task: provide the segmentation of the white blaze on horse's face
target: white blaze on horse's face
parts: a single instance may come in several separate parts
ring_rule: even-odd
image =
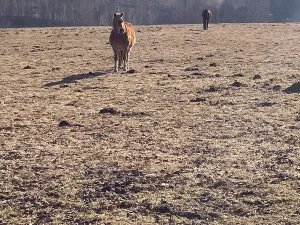
[[[123,13],[114,13],[113,24],[113,28],[115,31],[116,32],[120,34],[124,34],[125,33],[124,24]]]

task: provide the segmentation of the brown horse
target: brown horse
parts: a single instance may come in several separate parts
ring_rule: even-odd
[[[211,11],[207,9],[206,9],[202,12],[203,24],[203,29],[206,30],[208,29],[208,26],[209,20],[212,15]]]
[[[111,46],[112,46],[114,53],[114,71],[117,72],[122,66],[122,62],[123,64],[123,70],[126,71],[129,67],[129,56],[130,52],[136,41],[136,38],[134,28],[132,24],[124,21],[123,17],[124,13],[120,13],[114,13],[113,18],[113,28],[111,32],[109,41]]]

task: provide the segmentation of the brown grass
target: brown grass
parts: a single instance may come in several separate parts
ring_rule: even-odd
[[[298,224],[300,215],[300,126],[299,122],[300,106],[299,94],[286,94],[281,90],[300,80],[299,24],[226,24],[210,25],[209,31],[203,31],[200,25],[144,26],[137,27],[137,43],[132,53],[131,66],[138,72],[131,74],[113,72],[113,53],[108,42],[110,27],[90,27],[27,29],[0,29],[0,61],[1,65],[0,88],[0,216],[5,224],[229,224]],[[107,106],[116,109],[115,113],[98,113]],[[67,120],[72,126],[59,127],[59,122]],[[255,74],[261,75],[261,79],[252,80]]]

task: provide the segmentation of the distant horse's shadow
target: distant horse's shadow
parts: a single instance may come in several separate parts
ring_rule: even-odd
[[[45,84],[44,87],[50,87],[58,85],[68,84],[70,83],[74,83],[79,80],[86,79],[88,79],[104,75],[109,73],[112,71],[105,71],[101,72],[92,72],[80,74],[72,75],[66,77],[59,81],[50,82]]]

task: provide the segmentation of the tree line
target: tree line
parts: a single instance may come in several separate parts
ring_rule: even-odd
[[[202,22],[201,13],[203,9],[208,8],[212,10],[213,14],[211,22],[216,23],[228,23],[232,22],[236,23],[259,22],[275,22],[300,21],[300,0],[191,0],[95,0],[0,0],[0,27],[32,27],[36,26],[40,27],[47,26],[85,26],[110,25],[113,12],[117,11],[121,11],[125,13],[125,19],[130,21],[136,25],[163,24],[190,24]]]

